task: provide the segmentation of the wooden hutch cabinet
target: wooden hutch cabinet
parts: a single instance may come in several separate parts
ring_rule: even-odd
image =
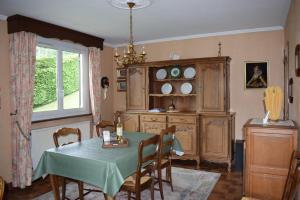
[[[288,173],[291,156],[293,151],[297,149],[297,129],[293,122],[289,121],[290,125],[262,125],[254,123],[250,119],[244,126],[245,152],[245,169],[244,184],[245,196],[250,197],[268,200],[281,200],[284,189],[286,180]]]
[[[232,143],[234,139],[234,114],[229,113],[229,67],[230,57],[212,57],[210,58],[202,58],[164,61],[150,62],[137,65],[130,65],[126,66],[127,72],[127,97],[126,110],[123,114],[124,128],[127,131],[138,131],[159,134],[166,126],[176,125],[176,136],[182,146],[184,151],[184,155],[174,157],[177,159],[189,159],[196,160],[199,166],[201,160],[205,160],[215,162],[227,162],[230,169],[232,156]],[[162,108],[167,110],[171,104],[175,104],[176,112],[163,112],[155,113],[147,111],[156,108]],[[172,88],[172,92],[164,95],[161,90],[163,85],[167,83],[171,84]],[[187,78],[184,74],[185,70],[191,67],[195,69],[195,76]],[[192,86],[192,91],[184,94],[181,89],[183,83],[187,83]],[[167,76],[162,79],[157,79],[156,73],[161,69],[167,70]],[[179,69],[180,75],[176,77],[172,76],[170,72],[175,67]]]

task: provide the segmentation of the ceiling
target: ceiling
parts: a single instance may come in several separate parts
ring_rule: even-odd
[[[167,40],[171,38],[178,38],[191,37],[197,35],[234,31],[246,32],[253,30],[270,30],[283,27],[287,16],[290,3],[290,0],[153,0],[152,5],[146,8],[133,10],[133,26],[134,40],[137,42],[145,42],[151,40]],[[62,26],[86,33],[104,38],[106,43],[115,46],[128,42],[129,28],[129,11],[113,7],[105,0],[4,0],[0,0],[0,15],[8,16],[19,14]]]

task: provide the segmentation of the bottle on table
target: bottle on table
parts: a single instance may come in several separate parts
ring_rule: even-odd
[[[120,141],[122,140],[123,134],[123,125],[122,125],[120,117],[118,117],[117,128],[117,140]]]

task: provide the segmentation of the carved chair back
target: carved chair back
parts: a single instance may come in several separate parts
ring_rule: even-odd
[[[62,146],[76,142],[81,142],[81,132],[79,128],[64,128],[66,127],[62,128],[56,131],[53,135],[54,142],[56,147]],[[68,136],[71,135],[76,135],[77,137],[77,141],[73,141],[66,143],[64,143],[60,144],[59,142],[59,138]]]

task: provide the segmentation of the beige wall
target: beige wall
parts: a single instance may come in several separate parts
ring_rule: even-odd
[[[10,117],[9,112],[10,114],[9,91],[9,45],[8,38],[6,21],[0,20],[0,99],[1,97],[0,121],[0,174],[5,180],[10,181],[12,177],[11,176],[11,154],[10,121]]]
[[[7,29],[7,25],[6,21],[0,20],[0,90],[1,105],[0,114],[0,174],[7,182],[11,182],[12,178],[11,173],[12,166],[11,165],[11,144],[10,131],[11,133],[10,124],[10,119],[9,112],[10,114],[9,100],[10,96],[9,95],[9,47]],[[110,89],[113,88],[113,84],[112,55],[112,48],[104,46],[101,57],[102,76],[106,76],[110,79],[111,85]],[[107,100],[101,102],[101,117],[104,119],[112,119],[113,114],[112,110],[113,106],[113,90],[111,89],[108,92]]]
[[[101,107],[101,118],[107,120],[112,120],[113,118],[113,87],[114,83],[113,72],[113,49],[110,47],[104,46],[101,57],[101,67],[102,65],[101,72],[102,76],[101,77],[107,76],[109,79],[110,85],[107,94],[107,98],[106,100],[102,100]],[[103,96],[103,89],[102,91],[102,98]]]
[[[282,62],[283,56],[283,52],[284,34],[282,30],[278,31],[250,33],[232,35],[200,38],[194,39],[146,44],[145,47],[148,54],[148,61],[168,60],[170,52],[174,52],[178,54],[183,58],[212,57],[217,56],[219,40],[222,44],[222,55],[232,57],[230,73],[231,73],[230,85],[231,98],[231,111],[236,112],[236,138],[238,139],[242,138],[242,125],[250,118],[264,116],[263,97],[264,90],[244,90],[244,72],[245,65],[244,61],[269,61],[269,85],[277,85],[283,88],[283,66]],[[125,110],[125,93],[116,92],[116,88],[115,87],[114,110]]]
[[[289,69],[290,78],[291,76],[294,80],[293,93],[294,91],[294,103],[290,105],[289,109],[290,113],[290,118],[294,120],[300,125],[300,77],[295,77],[295,48],[297,44],[300,44],[300,1],[298,0],[292,0],[291,3],[289,12],[288,17],[286,22],[285,33],[285,41],[289,41]],[[299,145],[300,141],[299,143],[298,141],[298,147]]]

